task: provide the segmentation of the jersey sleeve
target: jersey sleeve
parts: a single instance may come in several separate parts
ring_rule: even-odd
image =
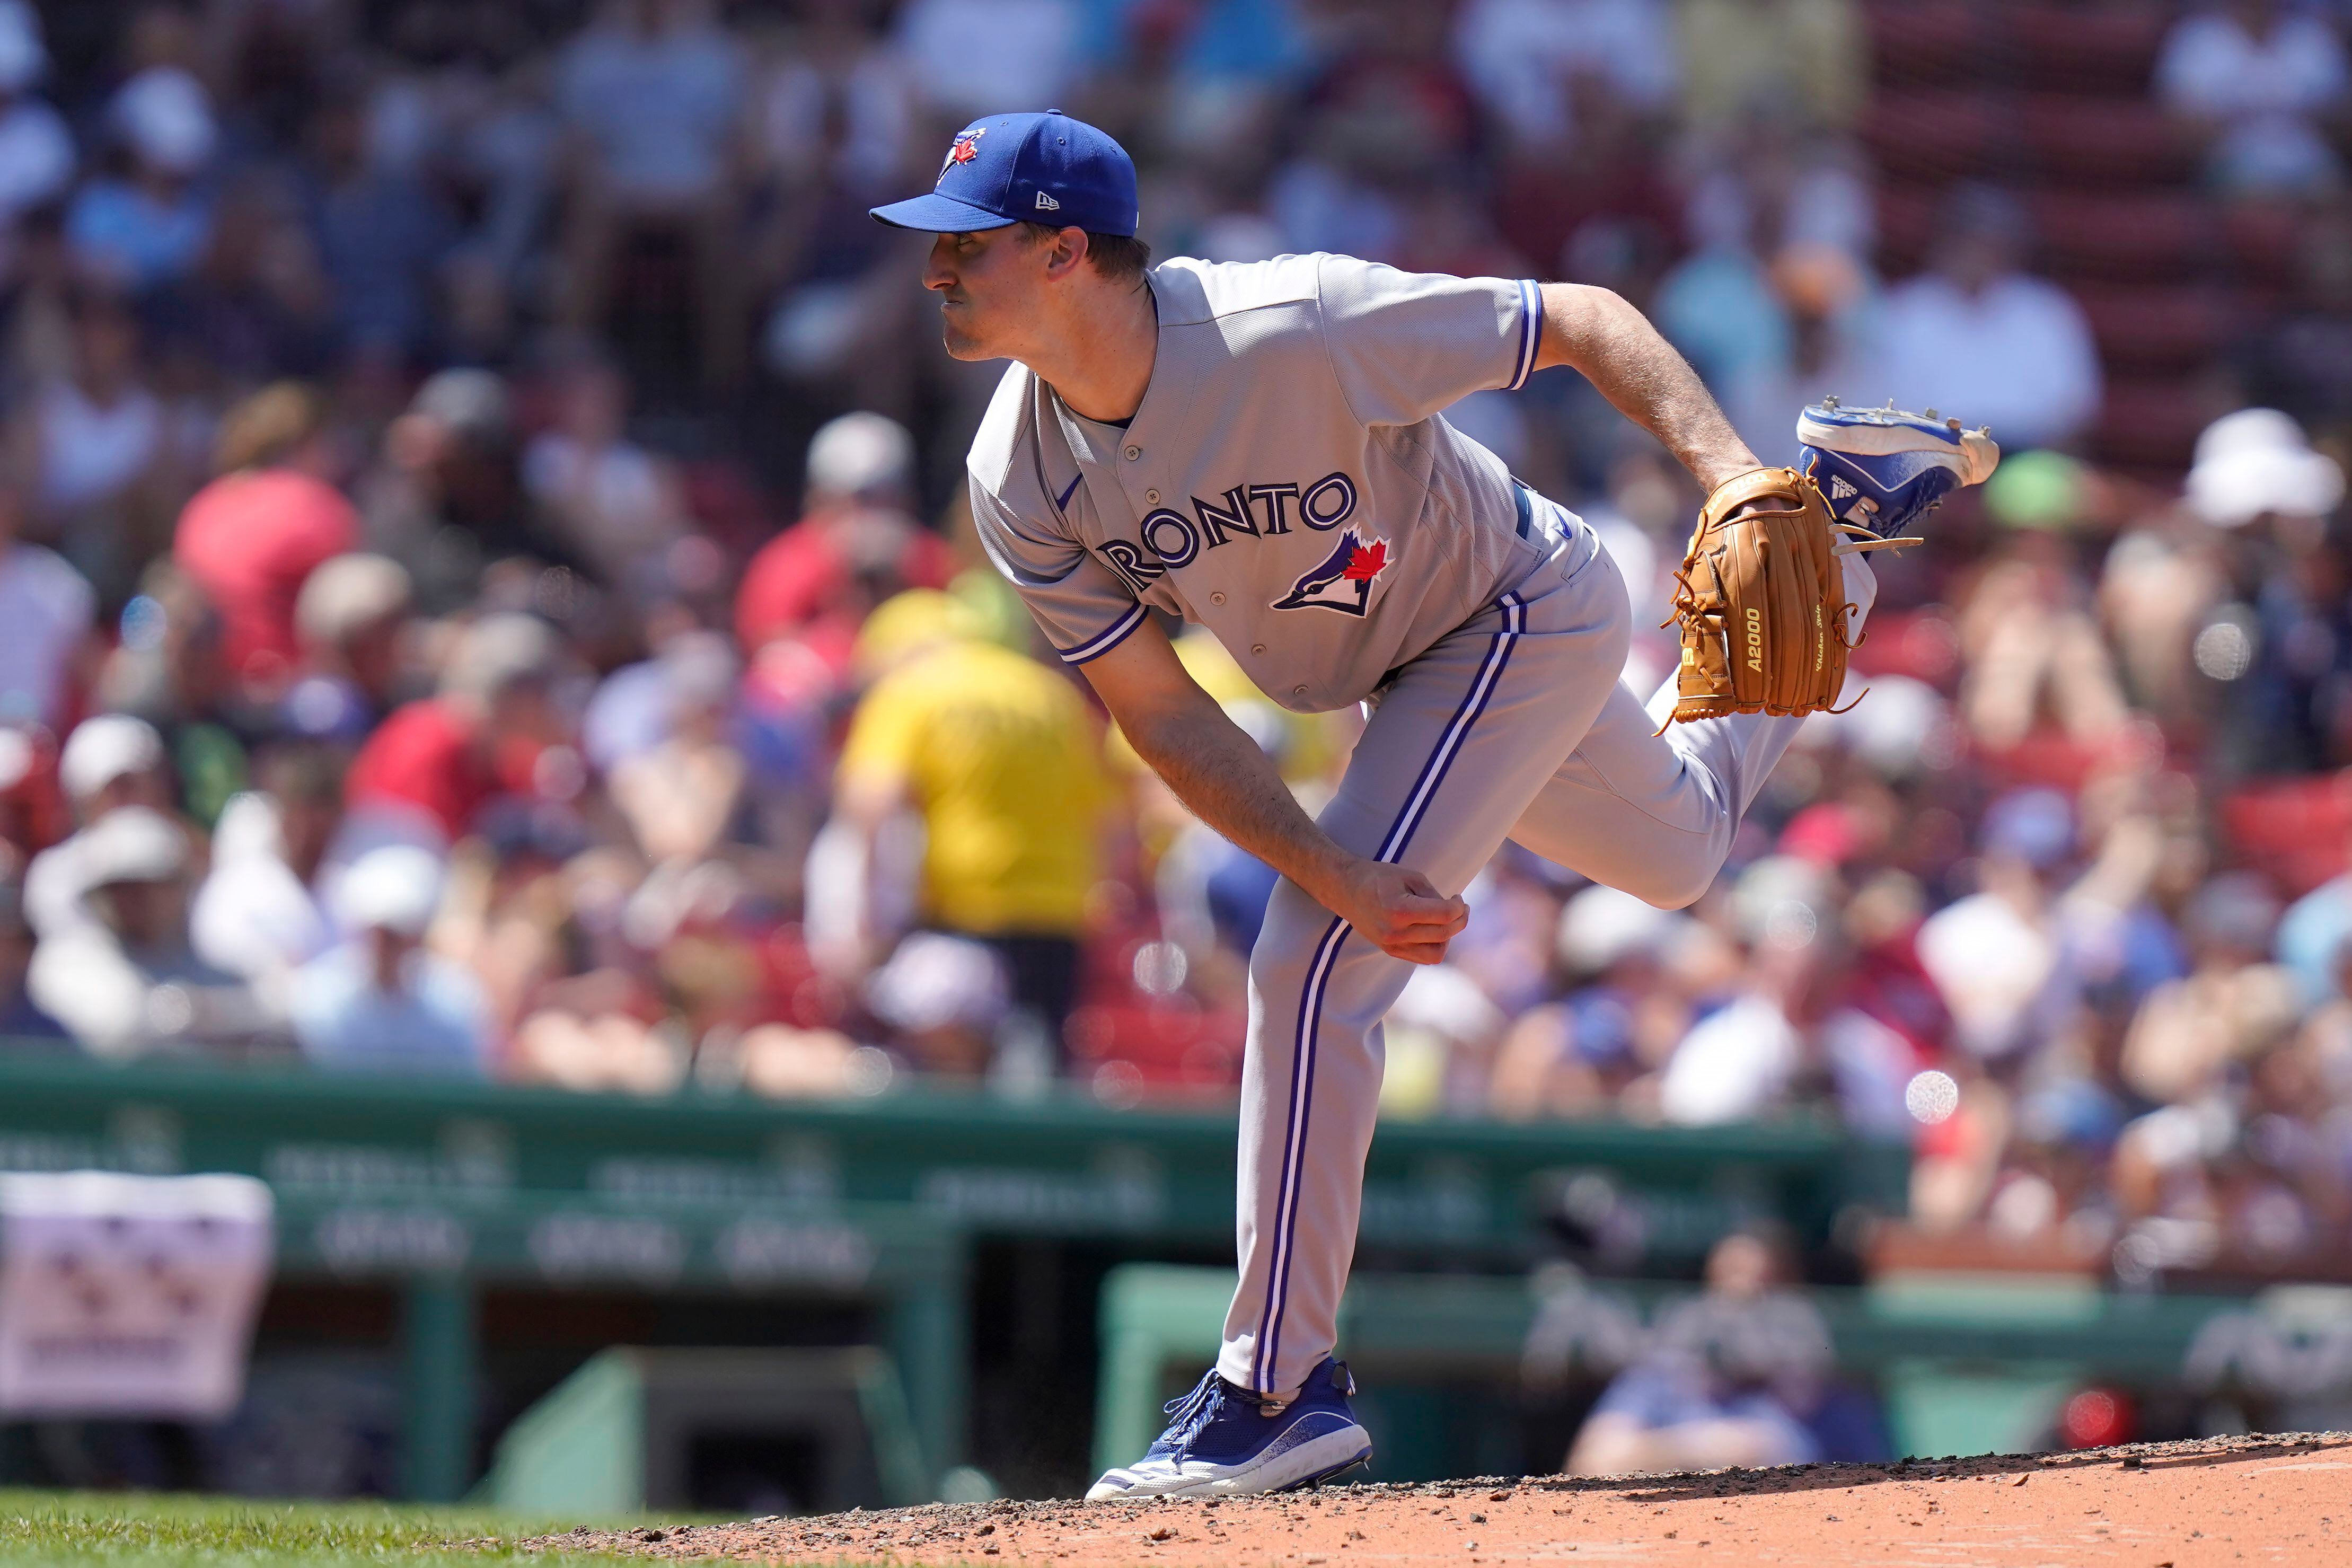
[[[1414,425],[1475,391],[1520,388],[1532,372],[1542,333],[1541,290],[1534,281],[1409,273],[1381,264],[1328,255],[1318,260],[1318,289],[1323,336],[1331,364],[1350,410],[1364,426]]]
[[[1076,541],[1024,521],[976,479],[971,485],[971,510],[977,535],[994,566],[1015,588],[1049,642],[1068,664],[1084,664],[1110,651],[1144,623],[1148,613],[1121,577]]]

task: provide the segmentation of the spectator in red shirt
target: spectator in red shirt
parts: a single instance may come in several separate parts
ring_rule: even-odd
[[[249,689],[274,697],[290,679],[298,652],[294,606],[304,582],[319,563],[356,548],[360,531],[356,510],[326,478],[334,468],[322,402],[316,394],[296,383],[279,383],[255,395],[228,413],[215,453],[218,477],[191,499],[177,522],[173,551],[175,561],[198,584],[222,616],[226,668]]]
[[[811,442],[806,467],[806,502],[802,521],[770,542],[751,561],[736,599],[736,633],[747,657],[782,637],[796,637],[817,653],[837,675],[845,671],[857,628],[874,605],[909,587],[943,588],[955,569],[948,545],[912,516],[914,443],[907,429],[883,415],[862,412],[840,416],[822,427]]]
[[[445,846],[467,835],[483,806],[499,794],[530,792],[539,753],[568,734],[550,694],[562,655],[557,633],[540,618],[518,611],[487,615],[466,631],[444,671],[437,695],[400,707],[378,727],[354,760],[345,781],[350,811],[412,828]]]

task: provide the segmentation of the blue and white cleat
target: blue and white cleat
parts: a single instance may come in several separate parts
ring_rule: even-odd
[[[1841,550],[1922,542],[1917,537],[1902,537],[1952,490],[1986,480],[1997,466],[2000,453],[1986,430],[1965,430],[1958,419],[1940,418],[1933,408],[1922,416],[1895,410],[1891,404],[1877,409],[1847,408],[1832,397],[1803,409],[1796,428],[1801,452],[1800,468],[1819,487],[1833,516],[1850,533],[1869,535]]]
[[[1171,1425],[1135,1465],[1108,1470],[1086,1494],[1088,1501],[1170,1495],[1232,1496],[1276,1492],[1311,1485],[1369,1461],[1372,1450],[1369,1435],[1355,1420],[1349,1400],[1355,1384],[1344,1363],[1327,1358],[1312,1371],[1297,1396],[1285,1405],[1236,1387],[1212,1369],[1191,1394],[1166,1405]]]

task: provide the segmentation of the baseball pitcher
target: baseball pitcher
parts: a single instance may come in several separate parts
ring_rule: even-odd
[[[1687,905],[1709,885],[1749,804],[1806,714],[1834,703],[1875,586],[1862,552],[1889,542],[1953,488],[1986,479],[1999,456],[1986,436],[1933,417],[1824,405],[1804,413],[1802,472],[1759,465],[1680,356],[1622,299],[1593,287],[1420,275],[1331,254],[1226,266],[1180,258],[1148,267],[1132,163],[1108,134],[1055,111],[984,117],[955,136],[933,193],[874,209],[881,222],[936,234],[923,281],[939,295],[948,352],[963,360],[1011,359],[968,458],[978,534],[1063,658],[1081,669],[1132,744],[1196,815],[1282,873],[1254,952],[1238,1152],[1240,1277],[1217,1362],[1138,1463],[1106,1473],[1087,1496],[1263,1492],[1309,1484],[1365,1461],[1371,1450],[1333,1350],[1383,1067],[1382,1020],[1414,963],[1437,963],[1467,918],[1460,892],[1505,840],[1663,907]],[[1647,703],[1619,683],[1630,637],[1627,588],[1591,530],[1444,419],[1450,404],[1569,364],[1683,462],[1710,493],[1679,574],[1682,667]],[[1370,715],[1342,785],[1318,819],[1307,816],[1255,743],[1188,677],[1150,610],[1208,626],[1273,700],[1303,712],[1362,703]]]

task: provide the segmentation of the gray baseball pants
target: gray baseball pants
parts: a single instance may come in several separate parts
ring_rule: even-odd
[[[1322,826],[1344,847],[1421,870],[1446,895],[1459,894],[1507,837],[1559,864],[1665,908],[1692,903],[1711,883],[1747,808],[1803,720],[1744,714],[1655,730],[1675,699],[1673,677],[1645,705],[1619,681],[1632,629],[1627,591],[1615,564],[1583,524],[1550,508],[1559,547],[1518,585],[1413,661],[1383,688]],[[1238,1246],[1240,1282],[1227,1317],[1217,1370],[1229,1382],[1260,1393],[1290,1394],[1336,1344],[1336,1315],[1356,1244],[1365,1158],[1375,1123],[1384,1058],[1381,1019],[1405,985],[1412,965],[1381,953],[1286,879],[1276,886],[1251,959],[1249,1026],[1240,1112]],[[1861,555],[1845,557],[1847,595],[1867,614],[1876,585]]]

